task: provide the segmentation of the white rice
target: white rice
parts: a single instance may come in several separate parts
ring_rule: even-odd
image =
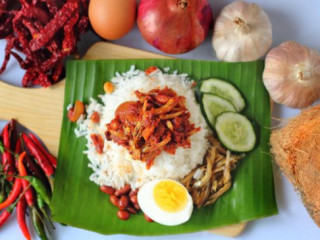
[[[193,81],[190,81],[187,74],[178,74],[176,70],[173,74],[164,73],[158,70],[147,76],[143,71],[137,70],[133,65],[127,73],[116,73],[116,76],[111,80],[115,86],[115,91],[111,94],[105,94],[101,96],[102,105],[92,98],[89,105],[86,108],[88,118],[80,123],[75,131],[78,137],[85,135],[87,142],[87,149],[84,153],[87,155],[90,162],[88,166],[94,171],[89,179],[99,185],[105,185],[112,186],[118,189],[129,183],[132,188],[137,188],[150,181],[157,179],[167,178],[177,180],[181,179],[199,164],[201,163],[208,147],[208,141],[206,137],[208,133],[207,125],[195,100],[194,91],[192,87]],[[163,88],[166,86],[173,89],[179,95],[186,96],[186,104],[187,108],[191,114],[190,120],[197,127],[201,127],[202,130],[191,136],[191,149],[178,148],[174,156],[163,151],[155,160],[154,164],[148,171],[144,163],[137,160],[133,160],[127,149],[111,141],[107,141],[104,134],[106,130],[105,125],[111,121],[115,116],[115,111],[120,104],[127,101],[133,101],[137,99],[134,93],[135,90],[146,92],[156,88]],[[104,138],[104,151],[102,155],[97,153],[90,137],[94,133],[101,134]],[[94,124],[90,119],[91,114],[96,111],[100,113],[100,124]],[[169,71],[169,67],[164,69]]]

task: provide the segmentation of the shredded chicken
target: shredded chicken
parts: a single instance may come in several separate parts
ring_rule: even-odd
[[[182,184],[187,188],[193,199],[194,204],[199,208],[208,205],[212,204],[231,187],[231,176],[230,172],[235,169],[237,161],[245,155],[232,155],[229,151],[224,149],[221,145],[219,141],[212,136],[210,136],[209,141],[211,145],[208,150],[204,160],[203,164],[198,166],[194,169],[186,176],[181,180]]]

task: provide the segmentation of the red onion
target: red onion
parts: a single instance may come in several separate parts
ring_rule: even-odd
[[[205,0],[141,0],[139,5],[138,14],[138,26],[142,35],[146,41],[163,52],[171,54],[177,54],[187,52],[195,48],[202,43],[207,35],[212,23],[212,11],[209,3]]]

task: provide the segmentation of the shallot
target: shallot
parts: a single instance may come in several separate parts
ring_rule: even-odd
[[[268,91],[271,97],[275,102],[280,103],[293,108],[303,108],[308,106],[320,98],[320,55],[318,51],[309,48],[292,41],[288,41],[271,50],[267,55],[265,63],[265,69],[263,75],[264,84]]]

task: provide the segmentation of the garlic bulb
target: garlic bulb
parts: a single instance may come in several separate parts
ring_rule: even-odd
[[[320,54],[316,51],[292,41],[285,42],[273,49],[267,54],[263,76],[264,84],[268,91],[271,97],[275,102],[280,103],[293,108],[303,108],[308,106],[318,99],[320,98]]]
[[[215,23],[213,35],[213,47],[216,53],[217,57],[221,60],[233,62],[244,61],[251,61],[256,60],[265,55],[272,43],[272,29],[270,21],[267,15],[257,4],[238,1],[230,4],[223,8]]]

